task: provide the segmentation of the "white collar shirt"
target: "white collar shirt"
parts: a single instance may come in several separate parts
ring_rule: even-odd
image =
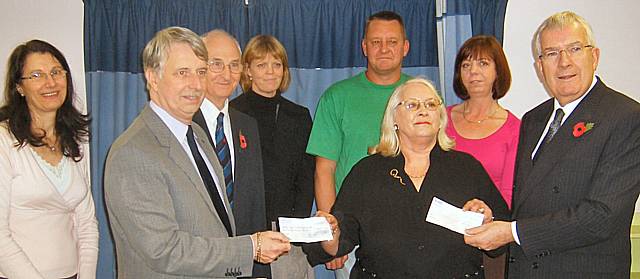
[[[232,173],[235,179],[235,153],[234,149],[233,136],[231,126],[231,122],[228,110],[229,108],[228,104],[229,102],[227,98],[222,109],[220,109],[211,102],[205,98],[200,108],[202,112],[210,134],[215,144],[215,134],[217,122],[217,118],[220,112],[224,113],[223,124],[223,128],[224,132],[229,148],[231,158],[232,168]]]
[[[537,151],[553,120],[555,113],[556,109],[563,109],[564,115],[561,122],[561,127],[571,114],[584,98],[588,95],[595,85],[597,81],[596,77],[594,76],[591,84],[588,90],[579,98],[567,104],[563,107],[559,104],[558,100],[554,98],[554,105],[553,112],[547,122],[542,134],[538,140],[537,144],[534,150],[531,155],[532,160],[533,159]]]

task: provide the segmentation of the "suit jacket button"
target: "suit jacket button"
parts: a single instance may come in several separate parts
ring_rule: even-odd
[[[515,257],[511,257],[513,256],[509,257],[508,262],[510,263],[514,263],[516,261]]]
[[[553,188],[553,193],[557,193],[556,194],[560,192],[559,187],[555,186]]]
[[[533,269],[537,269],[539,266],[540,265],[536,262],[533,262],[532,267]]]

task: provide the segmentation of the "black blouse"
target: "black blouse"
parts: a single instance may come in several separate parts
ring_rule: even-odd
[[[345,180],[332,211],[339,221],[341,232],[338,256],[348,254],[356,245],[360,245],[356,252],[357,262],[351,273],[351,278],[380,278],[482,278],[482,251],[464,243],[463,235],[424,221],[433,197],[437,197],[458,207],[462,207],[466,202],[474,198],[482,200],[491,208],[496,219],[505,220],[509,217],[508,208],[480,163],[470,155],[456,151],[444,151],[436,144],[430,155],[430,166],[418,193],[404,170],[404,157],[400,155],[396,157],[384,157],[380,155],[373,155],[363,159],[355,165]],[[309,261],[315,264],[328,261],[332,258],[317,244],[305,248],[309,255]],[[396,169],[400,178],[395,178],[389,173]]]

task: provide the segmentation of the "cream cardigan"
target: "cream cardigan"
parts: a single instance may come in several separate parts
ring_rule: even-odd
[[[59,193],[40,168],[34,151],[28,146],[20,148],[15,147],[16,140],[7,128],[7,123],[0,124],[0,276],[12,279],[42,279],[65,278],[77,273],[79,279],[95,279],[98,251],[98,232],[94,206],[85,161],[77,163],[66,157],[62,160],[69,160],[70,174],[70,184],[63,194]]]

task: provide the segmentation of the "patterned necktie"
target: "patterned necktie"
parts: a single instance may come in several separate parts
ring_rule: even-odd
[[[215,133],[215,149],[220,163],[223,168],[224,177],[226,186],[226,193],[230,204],[233,209],[233,173],[232,168],[231,155],[228,143],[224,133],[224,113],[220,112],[217,118],[216,128]]]
[[[537,155],[541,154],[541,152],[546,144],[550,142],[559,129],[561,125],[563,117],[564,117],[564,111],[560,108],[558,108],[555,113],[555,114],[554,118],[549,127],[546,134],[545,135],[543,140],[538,148],[534,157],[534,162],[539,156]]]
[[[187,131],[187,141],[191,152],[196,163],[197,168],[201,178],[208,192],[213,203],[214,207],[225,227],[230,237],[232,236],[232,230],[228,216],[223,202],[221,198],[214,180],[205,162],[198,149],[195,139],[193,131],[190,124]]]

